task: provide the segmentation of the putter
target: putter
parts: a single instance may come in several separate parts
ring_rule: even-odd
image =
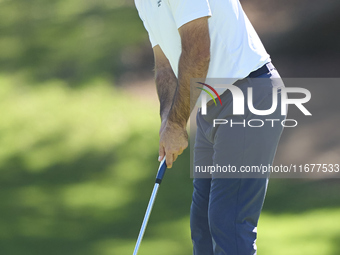
[[[143,221],[138,237],[133,254],[133,255],[137,255],[143,236],[148,222],[155,199],[158,191],[159,185],[160,185],[164,175],[167,167],[166,165],[165,156],[164,157],[159,166],[154,186],[149,202],[147,208]]]

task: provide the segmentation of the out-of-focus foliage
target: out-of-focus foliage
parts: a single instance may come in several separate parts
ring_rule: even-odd
[[[98,1],[86,0],[58,1],[34,0],[0,0],[0,70],[11,71],[24,70],[35,79],[44,80],[51,78],[59,78],[77,83],[98,76],[105,76],[110,78],[121,71],[120,52],[127,46],[131,47],[144,42],[147,36],[135,8],[130,8],[133,3],[122,0],[102,0]]]

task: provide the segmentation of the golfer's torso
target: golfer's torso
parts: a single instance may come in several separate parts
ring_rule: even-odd
[[[233,80],[241,79],[245,77],[250,73],[271,60],[263,46],[258,36],[244,12],[238,0],[139,0],[135,0],[138,11],[149,34],[149,37],[153,47],[158,44],[168,58],[176,77],[178,73],[178,64],[181,51],[181,39],[177,28],[184,22],[190,22],[190,11],[183,11],[183,16],[181,17],[177,9],[176,16],[174,14],[172,4],[177,1],[193,1],[193,8],[195,8],[195,1],[205,1],[208,7],[211,11],[211,15],[207,14],[201,16],[212,16],[208,19],[211,44],[211,58],[207,78],[234,78]],[[192,10],[196,13],[201,10]],[[208,10],[202,10],[203,13]]]

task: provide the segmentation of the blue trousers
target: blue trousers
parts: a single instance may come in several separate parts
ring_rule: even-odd
[[[269,176],[262,176],[262,178],[222,178],[213,175],[209,178],[194,178],[194,188],[192,200],[190,220],[192,242],[194,255],[251,255],[256,254],[257,225],[265,197]],[[269,125],[259,128],[231,128],[227,125],[221,125],[217,127],[213,127],[211,120],[215,118],[240,121],[237,116],[233,116],[231,104],[232,100],[231,93],[224,93],[221,97],[224,105],[220,107],[212,106],[207,108],[207,115],[203,116],[198,111],[197,118],[197,129],[194,152],[194,165],[232,165],[238,167],[248,165],[272,164],[278,143],[283,129],[282,125],[277,124],[274,128]],[[275,69],[258,77],[263,79],[245,79],[238,85],[244,93],[252,85],[254,92],[253,99],[255,109],[269,109],[272,102],[272,89],[275,85],[279,88],[283,86],[283,82],[276,82],[279,75]],[[285,116],[281,115],[279,106],[276,111],[269,116],[256,116],[256,119],[277,119],[284,120]],[[252,119],[253,115],[246,112],[243,118]]]

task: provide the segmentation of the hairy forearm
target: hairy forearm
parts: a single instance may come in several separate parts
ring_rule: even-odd
[[[159,157],[159,161],[166,157],[167,168],[171,168],[173,163],[183,152],[188,145],[188,135],[186,129],[186,125],[193,107],[196,102],[201,90],[195,88],[199,85],[190,84],[191,78],[203,78],[205,80],[208,70],[210,59],[210,40],[208,22],[208,17],[203,17],[191,21],[183,25],[178,29],[181,39],[181,46],[182,50],[179,62],[177,79],[172,75],[168,77],[165,75],[160,76],[158,91],[161,103],[161,110],[162,122],[160,130]],[[159,47],[154,46],[156,68],[161,70],[157,67],[164,66],[170,67],[169,61]],[[166,118],[163,117],[166,112]]]
[[[182,51],[179,63],[178,85],[175,93],[173,102],[168,116],[168,120],[181,126],[186,126],[188,120],[191,112],[195,105],[198,98],[200,94],[200,90],[196,88],[200,84],[190,84],[190,79],[195,78],[201,78],[205,79],[208,71],[210,59],[210,52],[199,52],[190,50],[188,51]]]
[[[171,68],[162,68],[158,70],[155,70],[155,79],[158,97],[160,102],[160,115],[162,120],[165,120],[167,117],[172,105],[178,81],[176,77]]]

